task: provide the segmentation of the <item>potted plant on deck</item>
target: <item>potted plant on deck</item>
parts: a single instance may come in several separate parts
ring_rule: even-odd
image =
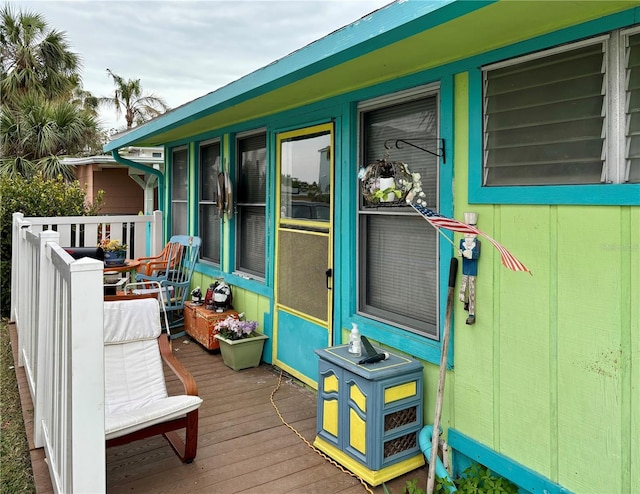
[[[248,321],[242,320],[244,314],[240,314],[237,318],[230,316],[216,324],[215,328],[218,332],[214,337],[219,341],[222,358],[225,365],[235,370],[239,370],[258,366],[260,362],[265,341],[269,337],[256,331],[258,326],[257,321]]]
[[[104,263],[105,267],[124,266],[127,252],[127,245],[122,243],[118,240],[111,240],[107,238],[101,240],[98,247],[102,248],[104,255]]]

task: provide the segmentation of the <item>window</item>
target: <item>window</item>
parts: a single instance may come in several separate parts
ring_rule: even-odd
[[[625,174],[622,179],[631,183],[640,183],[640,34],[636,28],[635,32],[630,32],[623,38],[625,42],[624,53],[626,62],[624,75],[625,87],[625,100],[626,106],[624,118],[625,141]]]
[[[220,141],[200,144],[200,183],[199,206],[199,235],[202,240],[201,257],[216,264],[220,265],[220,216],[218,206],[218,189],[220,169]]]
[[[187,222],[188,174],[188,155],[186,147],[174,149],[172,153],[171,172],[171,231],[172,235],[187,234]]]
[[[635,32],[616,31],[607,35],[489,66],[483,68],[484,162],[483,186],[569,185],[608,183],[640,183],[640,35]]]
[[[238,138],[238,167],[236,241],[236,270],[262,279],[265,275],[265,229],[266,199],[266,133]]]
[[[438,250],[437,233],[409,205],[401,205],[369,207],[361,196],[358,211],[359,222],[358,247],[358,307],[361,314],[431,338],[438,339]],[[412,99],[388,99],[377,102],[368,102],[360,106],[362,164],[367,164],[383,158],[388,151],[390,160],[406,163],[412,173],[420,173],[429,208],[438,209],[438,157],[408,145],[402,145],[400,149],[385,150],[385,143],[399,139],[410,140],[420,146],[434,147],[435,139],[439,137],[438,96],[434,90],[420,93],[412,92]]]

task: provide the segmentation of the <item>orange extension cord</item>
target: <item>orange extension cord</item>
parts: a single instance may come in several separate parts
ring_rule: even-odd
[[[347,470],[331,458],[314,446],[305,438],[292,426],[285,421],[278,408],[274,400],[274,396],[281,386],[283,374],[281,368],[279,378],[277,385],[272,392],[270,398],[271,403],[282,423],[293,432],[310,448],[326,460],[335,466],[341,471],[359,480],[366,491],[370,494],[374,494],[365,481],[358,476]]]

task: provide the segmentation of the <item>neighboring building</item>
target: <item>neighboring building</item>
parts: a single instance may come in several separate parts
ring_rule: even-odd
[[[101,214],[137,214],[142,211],[151,213],[157,206],[157,183],[155,175],[145,171],[143,167],[150,167],[158,170],[162,169],[164,158],[164,148],[139,148],[131,147],[121,151],[121,155],[139,164],[138,168],[122,166],[110,155],[101,155],[78,158],[64,158],[61,163],[75,166],[75,176],[82,187],[86,187],[88,201],[92,202],[100,190],[104,190],[104,201],[101,210]],[[149,199],[148,205],[145,209],[145,194]]]
[[[424,361],[424,422],[433,421],[450,258],[458,251],[408,206],[366,207],[358,178],[360,168],[386,156],[420,173],[429,208],[462,221],[465,212],[478,212],[478,227],[502,243],[532,270],[533,276],[502,268],[498,253],[486,240],[478,263],[475,325],[467,325],[464,305],[456,300],[442,423],[456,458],[472,457],[531,492],[631,493],[640,487],[640,137],[640,1],[397,1],[263,68],[128,132],[105,146],[106,152],[133,146],[164,146],[166,178],[160,206],[166,213],[167,232],[200,235],[204,244],[193,285],[205,286],[217,276],[232,284],[235,309],[258,321],[270,339],[263,358],[312,386],[318,384],[316,349],[344,342],[353,321],[369,339]],[[328,204],[330,214],[292,213],[292,206]],[[329,160],[329,189],[322,176],[327,168],[317,151]],[[225,178],[232,194],[219,194]],[[457,247],[461,235],[450,236]]]

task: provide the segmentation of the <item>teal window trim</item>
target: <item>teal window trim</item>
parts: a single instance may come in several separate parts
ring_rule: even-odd
[[[193,208],[194,226],[194,232],[204,240],[201,230],[200,215],[201,183],[201,155],[202,147],[218,142],[220,146],[220,159],[221,167],[220,171],[224,171],[223,165],[224,161],[223,136],[216,134],[211,137],[194,142],[194,180],[193,184],[194,194]],[[223,242],[224,240],[224,219],[221,219],[219,227],[219,241],[220,245],[219,256],[220,262],[217,263],[209,259],[202,259],[202,245],[201,248],[199,262],[213,267],[222,273],[222,267],[224,248]]]
[[[439,314],[440,340],[434,340],[422,335],[403,330],[395,326],[378,321],[360,314],[350,315],[346,319],[343,315],[342,327],[350,328],[353,322],[357,323],[362,333],[371,339],[430,363],[439,364],[441,358],[442,338],[445,320],[450,259],[454,254],[451,243],[439,235]],[[450,75],[440,78],[439,98],[440,137],[444,139],[446,161],[439,160],[439,212],[446,216],[453,217],[453,187],[455,154],[453,145],[454,125],[454,76]],[[349,194],[355,185],[345,183],[341,196],[354,216],[358,206],[355,194]],[[452,320],[447,359],[447,368],[452,370],[454,363],[454,325]],[[352,265],[356,265],[356,237],[350,240],[353,244],[352,255]],[[354,130],[350,148],[357,149],[358,132]],[[453,241],[453,233],[443,231],[447,238]],[[425,219],[424,228],[433,228]],[[356,280],[356,273],[350,273],[351,279]],[[357,188],[357,179],[353,179]],[[347,313],[346,307],[341,313]],[[358,117],[352,116],[354,122]],[[354,298],[352,303],[357,304]],[[354,227],[353,232],[358,230]]]
[[[640,205],[640,184],[621,183],[617,184],[562,185],[526,186],[482,186],[483,166],[483,106],[482,101],[483,89],[482,72],[479,65],[499,60],[518,57],[539,50],[584,38],[594,36],[630,25],[637,21],[639,8],[627,11],[521,43],[494,52],[479,59],[475,68],[469,70],[469,157],[468,202],[472,204],[593,205]]]
[[[227,269],[233,270],[236,262],[236,217],[235,213],[231,219],[227,217],[221,221],[221,255],[220,270],[223,270],[226,261]],[[229,133],[227,137],[226,147],[224,137],[220,135],[221,143],[221,170],[228,175],[233,188],[233,200],[235,204],[237,193],[237,167],[235,166],[237,153],[236,133]],[[225,277],[230,273],[224,273]]]
[[[449,428],[447,441],[453,451],[454,475],[458,475],[474,462],[479,463],[493,472],[509,480],[525,491],[534,493],[567,494],[571,492],[567,489],[525,466],[505,456],[456,430]]]
[[[202,240],[202,236],[200,230],[200,176],[201,178],[200,169],[200,142],[194,142],[193,145],[194,151],[192,175],[189,177],[193,179],[193,182],[189,184],[189,188],[190,192],[193,191],[193,198],[190,197],[191,206],[188,209],[192,211],[189,215],[193,220],[193,229],[194,235],[199,236]],[[201,246],[200,257],[202,253],[202,248]]]
[[[165,210],[165,242],[168,242],[172,235],[173,221],[173,161],[174,153],[183,149],[186,151],[187,175],[186,210],[186,231],[184,234],[190,235],[194,231],[194,227],[192,223],[194,217],[193,212],[193,204],[194,200],[193,193],[196,173],[192,159],[193,151],[192,153],[193,144],[187,143],[166,148],[168,152],[166,155],[167,170],[165,174],[166,179]]]
[[[164,201],[160,206],[163,211],[163,217],[164,239],[165,243],[168,241],[171,223],[171,203],[172,177],[169,171],[172,167],[173,157],[173,147],[165,146],[165,167],[164,171],[165,177],[165,186]]]
[[[229,245],[234,254],[230,254],[233,262],[228,265],[231,273],[236,275],[241,279],[250,279],[260,283],[266,283],[271,267],[269,244],[271,238],[269,228],[269,204],[274,200],[269,193],[273,188],[270,182],[270,176],[274,173],[269,169],[275,167],[271,152],[272,133],[268,127],[264,126],[239,133],[230,134],[230,146],[234,160],[229,162],[230,179],[232,178],[234,210],[233,217],[229,226]],[[239,215],[238,198],[238,184],[241,165],[242,155],[239,151],[239,144],[241,140],[253,138],[253,137],[265,134],[266,164],[265,203],[264,209],[265,221],[265,236],[264,273],[262,277],[241,270],[238,265],[238,238],[240,234],[240,226],[237,220]]]
[[[188,192],[187,193],[188,200],[187,205],[187,230],[190,235],[194,235],[194,232],[197,231],[198,225],[194,216],[195,212],[198,208],[198,200],[199,190],[197,186],[197,174],[199,159],[199,155],[196,143],[192,143],[188,146],[187,169],[187,174],[188,178],[187,185]]]

